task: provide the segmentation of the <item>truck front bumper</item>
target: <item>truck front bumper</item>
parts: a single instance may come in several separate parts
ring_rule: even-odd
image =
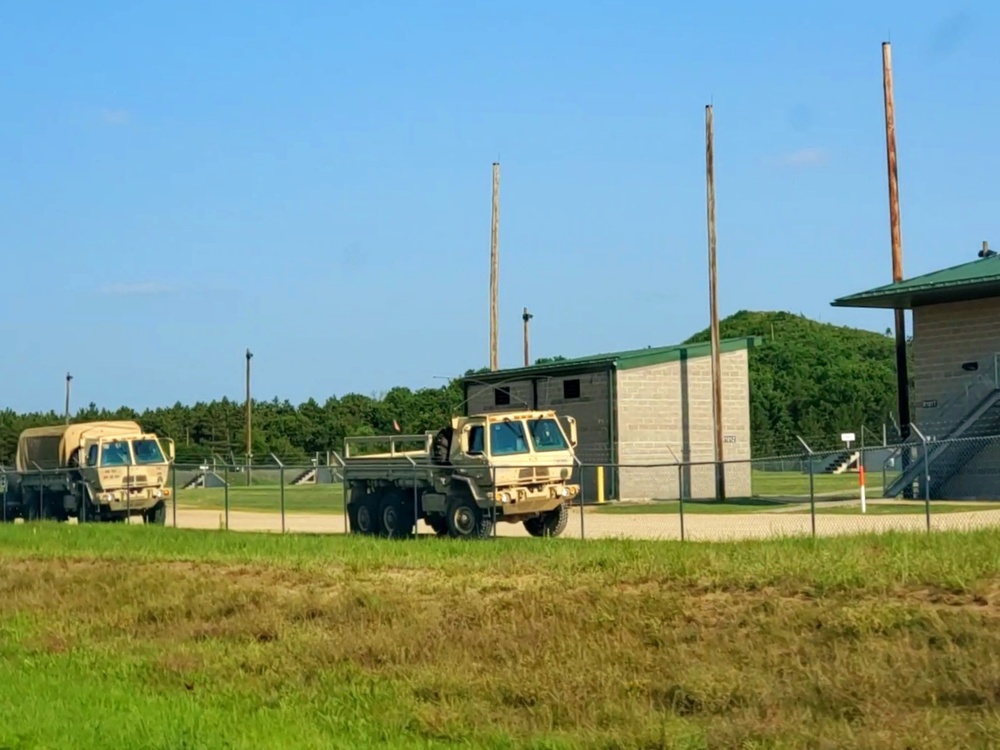
[[[99,493],[95,498],[97,504],[111,512],[139,512],[148,510],[169,499],[171,490],[164,488],[150,488],[144,490],[127,493],[123,490],[118,490]]]

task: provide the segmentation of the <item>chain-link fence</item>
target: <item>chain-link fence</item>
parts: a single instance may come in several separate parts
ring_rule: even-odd
[[[365,447],[346,457],[287,466],[278,459],[251,466],[229,463],[175,464],[161,476],[126,466],[115,489],[65,470],[18,472],[0,466],[0,521],[21,523],[49,519],[66,522],[123,521],[190,528],[272,532],[371,533],[386,536],[558,536],[576,538],[723,540],[914,530],[956,529],[1000,524],[1000,435],[935,440],[914,427],[908,439],[895,444],[821,452],[812,450],[804,440],[802,453],[743,461],[623,464],[579,462],[569,465],[483,463],[481,467],[448,467],[435,463],[424,436],[399,436],[387,444],[367,448],[382,454],[374,464],[364,463]],[[458,502],[451,487],[461,487],[467,502]]]

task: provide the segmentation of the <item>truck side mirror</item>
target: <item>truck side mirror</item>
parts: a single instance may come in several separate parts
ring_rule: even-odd
[[[169,439],[169,456],[172,463],[175,459],[175,443],[173,439]]]
[[[577,425],[575,418],[571,417],[567,417],[569,428],[569,438],[571,446],[575,448],[577,445],[578,440]]]

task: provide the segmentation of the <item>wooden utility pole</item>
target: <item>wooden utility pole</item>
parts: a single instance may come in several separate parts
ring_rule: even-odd
[[[65,398],[65,424],[70,424],[70,396],[72,376],[68,371],[66,375]]]
[[[893,90],[890,42],[884,42],[882,46],[885,119],[892,259],[893,283],[900,283],[903,279],[902,249],[897,162]],[[896,362],[900,439],[905,440],[910,435],[910,416],[906,340],[905,311],[901,308],[895,310]]]
[[[491,229],[491,260],[490,283],[490,370],[494,371],[498,370],[498,234],[499,212],[499,173],[500,167],[498,162],[493,162],[492,222]]]
[[[246,422],[246,456],[247,486],[251,481],[252,447],[251,389],[250,385],[251,373],[251,360],[253,356],[249,348],[246,351],[246,393],[245,400]]]
[[[525,307],[522,314],[523,326],[524,363],[525,368],[526,367],[530,366],[529,347],[529,322],[533,315],[529,313],[527,308]]]
[[[723,457],[723,436],[721,366],[717,289],[716,231],[715,218],[714,163],[713,128],[713,114],[712,105],[706,105],[706,157],[707,203],[710,301],[710,330],[711,338],[714,439],[716,496],[719,501],[725,501],[726,496]]]

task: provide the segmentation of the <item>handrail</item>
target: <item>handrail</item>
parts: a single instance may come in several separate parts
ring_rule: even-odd
[[[947,438],[978,403],[994,391],[1000,389],[998,380],[997,361],[995,357],[993,363],[987,370],[978,373],[965,382],[963,390],[952,395],[940,406],[936,418],[928,421],[937,428],[942,427],[944,431],[943,438]],[[901,455],[904,448],[911,449],[916,447],[915,443],[903,441],[892,448],[882,464],[883,471],[887,468],[890,461]],[[911,422],[910,426],[924,442],[938,440],[938,435],[934,434],[927,436],[917,426],[915,422]],[[934,432],[941,432],[939,428]]]
[[[943,425],[947,433],[954,429],[976,403],[993,391],[998,389],[996,360],[988,370],[978,373],[963,384],[964,388],[962,392],[957,392],[946,400],[938,409],[936,418],[924,421],[937,425]]]

